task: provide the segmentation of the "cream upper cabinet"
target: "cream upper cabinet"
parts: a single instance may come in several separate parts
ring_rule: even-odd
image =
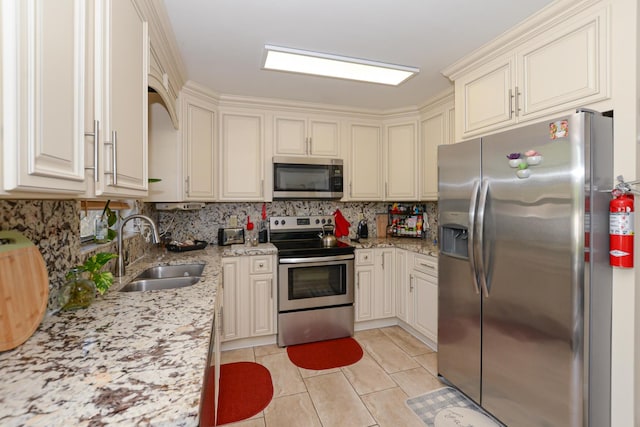
[[[39,0],[6,0],[0,5],[2,20],[0,28],[2,40],[2,128],[2,173],[0,193],[11,196],[12,192],[39,192],[67,194],[71,196],[85,192],[84,132],[86,13],[86,0],[71,0],[63,2],[54,2]]]
[[[368,201],[383,200],[384,194],[384,179],[382,155],[383,150],[382,131],[381,125],[371,124],[350,124],[350,150],[348,200],[364,200]]]
[[[275,115],[274,120],[274,154],[284,156],[313,156],[337,158],[340,154],[340,123],[335,120],[316,118],[288,117]]]
[[[216,134],[216,106],[209,100],[186,90],[180,100],[181,116],[182,122],[181,133],[185,163],[185,192],[184,199],[191,201],[215,201],[216,195],[216,178],[215,174],[217,169]]]
[[[220,175],[220,190],[219,201],[264,201],[264,144],[263,115],[240,112],[228,112],[220,111],[221,120],[220,131],[220,160],[219,165]]]
[[[445,144],[452,143],[454,139],[454,113],[452,96],[450,96],[448,101],[442,105],[438,105],[426,111],[421,115],[420,126],[420,165],[419,169],[420,187],[420,201],[437,200],[438,196],[438,171],[437,158],[438,146]]]
[[[458,118],[464,126],[463,130],[464,134],[470,134],[515,123],[515,115],[513,111],[515,78],[515,59],[510,57],[494,61],[462,77],[455,82],[456,102],[457,108],[463,116]]]
[[[147,201],[163,202],[186,201],[216,201],[217,165],[217,107],[212,98],[203,93],[185,86],[179,95],[180,131],[174,129],[168,113],[162,102],[150,103],[149,168],[151,178],[158,178],[162,181],[150,184]],[[154,94],[154,99],[160,99],[159,94]]]
[[[610,94],[610,10],[607,2],[597,2],[589,7],[575,5],[561,10],[547,9],[548,17],[538,16],[538,21],[531,24],[524,24],[518,28],[517,37],[512,40],[501,39],[484,47],[476,56],[477,60],[462,60],[463,67],[456,65],[443,72],[455,81],[456,126],[458,137],[465,138],[506,127],[522,122],[568,111],[575,107],[586,106],[608,98]],[[500,54],[492,59],[491,48]]]
[[[93,193],[99,196],[116,196],[143,197],[147,196],[148,180],[148,63],[149,47],[147,23],[133,0],[106,0],[102,2],[96,2],[94,29],[93,118],[99,125],[98,138],[93,137],[98,148],[97,179]]]
[[[408,123],[389,124],[385,125],[385,154],[384,158],[385,162],[386,179],[385,186],[385,200],[403,201],[404,200],[418,200],[418,153],[417,124],[414,120]]]

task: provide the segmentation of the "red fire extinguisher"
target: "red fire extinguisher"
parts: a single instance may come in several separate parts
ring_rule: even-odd
[[[610,256],[610,265],[616,267],[633,268],[634,248],[634,196],[628,193],[624,193],[616,189],[612,193],[613,197],[609,204],[610,212],[609,218]]]

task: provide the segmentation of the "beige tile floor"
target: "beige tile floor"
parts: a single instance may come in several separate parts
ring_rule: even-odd
[[[436,353],[401,328],[395,326],[358,332],[354,336],[364,350],[363,358],[358,362],[344,368],[316,371],[296,367],[288,358],[286,350],[273,345],[222,352],[222,363],[249,361],[260,363],[270,370],[274,387],[274,395],[270,404],[260,413],[251,419],[226,425],[236,427],[367,427],[371,426],[384,427],[425,427],[405,403],[407,399],[445,386],[437,379]]]

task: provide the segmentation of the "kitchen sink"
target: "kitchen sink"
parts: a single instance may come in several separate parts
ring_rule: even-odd
[[[195,264],[166,265],[150,267],[139,274],[134,280],[143,279],[158,279],[180,277],[201,276],[204,269],[205,264]]]
[[[153,278],[151,279],[135,279],[130,282],[119,291],[124,292],[132,292],[140,291],[161,290],[185,287],[193,285],[201,280],[201,277],[195,276],[187,276],[185,277]]]
[[[120,290],[122,292],[131,292],[170,289],[191,286],[199,282],[203,278],[201,277],[205,264],[193,264],[167,265],[150,267],[142,272]]]

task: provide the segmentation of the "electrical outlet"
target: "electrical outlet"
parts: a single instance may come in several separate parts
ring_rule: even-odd
[[[358,219],[359,221],[364,219],[364,215],[361,211],[359,214],[358,212]]]
[[[234,228],[238,226],[238,217],[235,215],[231,215],[229,218],[229,227]]]

